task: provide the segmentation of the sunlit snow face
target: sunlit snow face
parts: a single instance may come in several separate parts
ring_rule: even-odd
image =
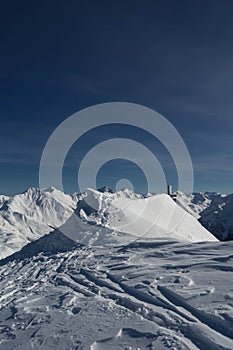
[[[191,159],[188,151],[182,138],[172,124],[165,118],[155,111],[146,107],[130,103],[116,102],[118,103],[107,103],[93,106],[80,111],[71,116],[60,124],[50,137],[45,147],[41,158],[39,175],[40,179],[40,187],[45,188],[51,185],[63,190],[62,173],[66,156],[73,144],[83,135],[94,128],[99,127],[104,125],[119,124],[136,127],[151,134],[163,144],[169,152],[177,170],[178,182],[178,188],[188,192],[192,192],[193,186],[193,171]],[[86,153],[80,164],[78,174],[78,186],[80,191],[83,192],[88,188],[97,189],[96,180],[99,170],[108,162],[115,159],[125,159],[137,165],[142,171],[146,179],[148,191],[153,192],[162,193],[166,192],[167,184],[165,172],[159,161],[154,153],[142,144],[133,140],[130,138],[113,138],[99,143]],[[131,201],[125,199],[120,205],[115,205],[115,212],[123,212],[127,209],[131,213],[127,217],[127,225],[132,224],[136,224],[140,218],[142,219],[148,211],[148,200],[141,201],[140,205],[137,210],[133,209]],[[155,210],[149,221],[149,225],[144,225],[144,230],[142,228],[141,237],[151,231],[151,227],[155,227],[163,214],[164,209],[162,205],[157,213]],[[87,205],[97,211],[100,210],[99,205],[99,200],[93,194],[85,197]],[[117,190],[123,186],[133,189],[133,184],[127,179],[120,179],[116,185]],[[182,221],[185,212],[179,215],[180,211],[176,216]],[[166,226],[172,225],[171,215]],[[177,210],[176,206],[173,210]]]

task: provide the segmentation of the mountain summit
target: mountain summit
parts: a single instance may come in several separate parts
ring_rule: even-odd
[[[131,241],[142,238],[165,238],[191,242],[210,241],[216,241],[215,237],[203,227],[191,213],[193,213],[192,203],[187,204],[187,197],[183,197],[183,208],[175,203],[171,197],[165,194],[161,194],[142,196],[127,189],[115,192],[103,188],[99,191],[90,188],[83,194],[68,195],[52,187],[44,190],[30,188],[23,193],[10,198],[1,196],[0,219],[0,244],[1,252],[0,257],[3,258],[19,250],[25,245],[60,227],[60,231],[68,237],[79,243],[101,245],[116,242]],[[186,211],[188,206],[190,213]]]

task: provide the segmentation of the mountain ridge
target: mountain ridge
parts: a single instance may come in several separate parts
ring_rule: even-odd
[[[167,236],[170,231],[174,231],[167,221],[170,214],[171,217],[174,208],[181,216],[181,220],[183,214],[170,197],[164,194],[158,195],[146,194],[148,195],[139,195],[127,189],[116,192],[104,188],[99,191],[89,190],[82,194],[76,194],[68,195],[52,187],[43,190],[31,188],[21,194],[9,198],[4,196],[0,211],[0,235],[1,259],[12,254],[30,242],[35,240],[59,227],[63,227],[67,220],[69,221],[69,232],[79,237],[80,242],[86,242],[91,238],[91,233],[87,234],[84,232],[92,232],[93,238],[96,243],[101,241],[104,232],[109,242],[116,241],[112,232],[117,231],[120,235],[122,240],[124,235],[129,235],[139,237],[144,235],[145,231],[151,232],[152,236],[157,232],[157,237]],[[183,233],[179,232],[175,233],[175,238],[184,238],[194,225],[196,228],[197,232],[205,231],[190,217],[188,226],[185,228]],[[95,205],[100,206],[96,210],[90,209],[86,203],[88,197]],[[68,220],[76,210],[73,224]],[[92,226],[90,230],[83,226],[83,221]],[[166,213],[160,210],[166,201]],[[148,214],[143,208],[145,203],[150,203],[147,208]],[[124,223],[125,228],[120,228],[117,221]],[[95,230],[95,235],[93,231],[93,225],[102,227]],[[190,240],[195,240],[195,232],[193,232]],[[125,214],[124,206],[128,207],[127,212],[128,218]],[[190,219],[193,223],[190,227]],[[117,210],[117,215],[114,219],[114,217]],[[135,216],[136,220],[132,225]],[[80,234],[75,233],[79,230]],[[161,214],[161,218],[157,217]]]

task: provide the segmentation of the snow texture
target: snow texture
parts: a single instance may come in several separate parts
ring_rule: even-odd
[[[205,217],[210,221],[214,208],[217,216],[224,212],[230,225],[230,220],[224,208],[230,207],[231,197],[214,194],[198,194],[188,195],[179,193],[176,203],[166,194],[139,196],[128,190],[115,193],[90,189],[83,195],[66,195],[54,188],[44,190],[30,189],[24,193],[11,198],[3,198],[0,210],[0,230],[2,258],[0,262],[0,349],[7,350],[42,349],[75,350],[166,350],[233,350],[233,339],[232,328],[233,324],[232,251],[232,242],[220,242],[197,221],[196,217]]]

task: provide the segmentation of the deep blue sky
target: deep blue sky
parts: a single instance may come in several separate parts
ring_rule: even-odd
[[[221,0],[98,1],[10,1],[1,4],[0,21],[1,31],[0,78],[0,120],[1,124],[0,145],[0,193],[12,194],[23,191],[30,186],[38,186],[38,173],[40,157],[47,139],[55,128],[66,118],[80,109],[99,103],[117,101],[133,102],[153,108],[166,117],[177,129],[186,143],[193,161],[196,191],[209,191],[232,192],[233,108],[233,0]],[[110,137],[131,137],[149,147],[161,161],[169,182],[176,184],[176,177],[174,165],[162,146],[148,135],[132,128],[110,127],[92,131],[75,145],[68,156],[64,172],[64,187],[67,192],[77,190],[77,163],[93,145]],[[144,177],[136,167],[125,161],[114,161],[104,166],[98,177],[98,184],[114,185],[114,181],[124,177],[130,177],[137,191],[145,191]]]

